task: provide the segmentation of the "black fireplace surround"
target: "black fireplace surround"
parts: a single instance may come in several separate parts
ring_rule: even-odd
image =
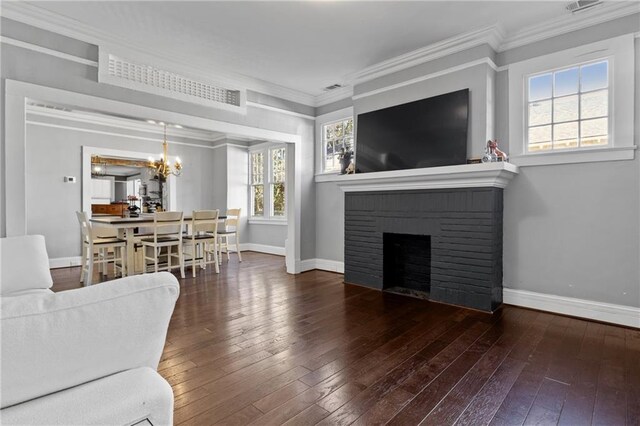
[[[430,254],[416,254],[425,261],[420,269],[415,255],[411,260],[413,277],[407,286],[411,288],[422,285],[431,300],[492,312],[502,304],[502,267],[503,189],[494,187],[371,192],[346,192],[345,197],[345,282],[358,284],[381,290],[396,285],[389,273],[385,276],[385,261],[388,268],[394,261],[387,257],[398,250],[389,249],[390,245],[410,245],[401,250],[405,255],[416,250],[411,241],[429,240]],[[406,236],[421,236],[416,240]],[[383,249],[386,238],[387,249]]]

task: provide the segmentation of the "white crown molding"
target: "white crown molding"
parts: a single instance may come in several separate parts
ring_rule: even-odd
[[[315,103],[317,107],[329,104],[338,101],[351,98],[353,95],[353,85],[350,85],[328,91],[319,95],[315,99]]]
[[[28,104],[25,109],[28,114],[47,117],[105,126],[127,130],[131,130],[154,134],[163,135],[163,128],[159,125],[124,118],[107,116],[102,114],[97,114],[81,111],[69,111]],[[226,135],[214,132],[167,127],[167,136],[180,137],[208,142],[213,142],[222,139]]]
[[[258,103],[251,101],[247,101],[246,106],[258,108],[266,110],[273,111],[301,118],[313,120],[315,119],[315,116],[308,115],[272,106]]]
[[[567,297],[514,289],[503,288],[503,303],[518,306],[567,315],[600,321],[622,325],[630,327],[640,328],[640,308]]]
[[[209,81],[214,74],[217,82],[230,86],[244,88],[310,106],[315,106],[315,96],[262,80],[245,76],[222,69],[212,69],[194,63],[192,58],[173,54],[169,56],[141,43],[135,43],[130,40],[100,30],[80,22],[46,10],[25,2],[2,2],[2,15],[10,19],[14,20],[62,35],[102,47],[106,45],[115,50],[116,55],[119,49],[136,52],[136,58],[149,58],[154,65],[177,73],[181,73]],[[189,64],[188,68],[179,64]]]
[[[487,57],[461,64],[429,74],[423,75],[410,80],[406,80],[398,83],[355,95],[351,98],[354,100],[360,99],[403,87],[423,81],[466,69],[472,67],[485,64],[495,71],[499,71],[500,70],[490,58]]]
[[[0,36],[0,42],[22,48],[34,51],[63,59],[98,68],[98,62],[62,52],[26,42],[4,36]]]
[[[366,68],[346,78],[352,84],[359,84],[424,63],[481,45],[487,44],[495,50],[499,47],[500,43],[504,37],[504,33],[500,26],[495,25],[458,35],[390,59]]]
[[[226,147],[232,147],[239,148],[244,150],[248,150],[249,148],[248,146],[237,144],[229,142],[225,142],[225,143],[218,144],[211,147],[209,148],[214,149],[216,149]]]
[[[500,52],[515,48],[575,31],[633,14],[640,13],[640,3],[636,2],[607,2],[575,14],[566,14],[553,19],[548,20],[541,24],[527,27],[506,38],[499,46],[497,50]]]
[[[69,130],[93,134],[98,134],[117,137],[121,137],[130,139],[157,142],[162,142],[162,138],[154,138],[130,135],[125,133],[120,133],[98,130],[66,125],[62,125],[43,122],[26,120],[25,124],[43,127],[55,128]],[[203,145],[183,142],[168,140],[166,141],[172,145],[179,145],[205,149],[216,149],[218,146]]]
[[[245,76],[222,69],[210,69],[193,63],[192,58],[169,56],[141,44],[134,45],[130,41],[109,33],[103,32],[87,25],[24,2],[4,2],[2,13],[8,18],[76,39],[101,46],[106,44],[128,50],[149,58],[156,65],[180,73],[209,81],[214,74],[218,83],[263,93],[305,105],[317,107],[351,97],[353,93],[353,86],[367,81],[484,44],[488,44],[497,52],[504,51],[640,12],[640,2],[607,2],[579,13],[563,15],[540,24],[524,28],[513,35],[506,35],[500,25],[494,25],[455,36],[376,64],[354,73],[345,76],[345,87],[315,96],[258,79]],[[189,63],[188,67],[177,65],[181,63]],[[502,71],[506,67],[500,67],[497,71]]]

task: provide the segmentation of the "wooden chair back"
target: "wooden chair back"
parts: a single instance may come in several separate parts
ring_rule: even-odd
[[[81,211],[76,211],[76,215],[78,220],[81,227],[81,232],[83,243],[92,244],[95,238],[93,229],[89,220],[89,216],[88,216],[87,212]]]
[[[158,212],[154,213],[154,240],[157,241],[158,237],[162,238],[171,237],[175,237],[182,241],[183,219],[183,212],[167,211],[169,212]]]
[[[200,234],[201,233],[212,234],[212,236],[215,236],[218,230],[219,210],[195,210],[192,212],[191,229],[192,235]]]
[[[238,227],[241,211],[240,207],[237,209],[228,209],[226,214],[227,218],[225,220],[225,230],[230,231],[229,227],[234,228],[230,230],[237,230],[237,225]]]

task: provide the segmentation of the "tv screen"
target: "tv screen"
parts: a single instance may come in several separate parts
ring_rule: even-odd
[[[356,144],[355,167],[359,172],[370,172],[419,168],[465,164],[467,159],[467,146],[469,89],[454,92],[358,115]]]

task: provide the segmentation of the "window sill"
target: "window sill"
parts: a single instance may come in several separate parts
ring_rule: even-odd
[[[285,219],[276,219],[254,218],[250,218],[247,222],[251,225],[275,225],[284,226],[288,225],[287,220]]]
[[[513,156],[509,157],[510,162],[520,167],[550,165],[569,164],[584,163],[606,161],[633,160],[637,146],[612,147],[587,149],[580,150],[562,151],[543,153],[528,154]]]

